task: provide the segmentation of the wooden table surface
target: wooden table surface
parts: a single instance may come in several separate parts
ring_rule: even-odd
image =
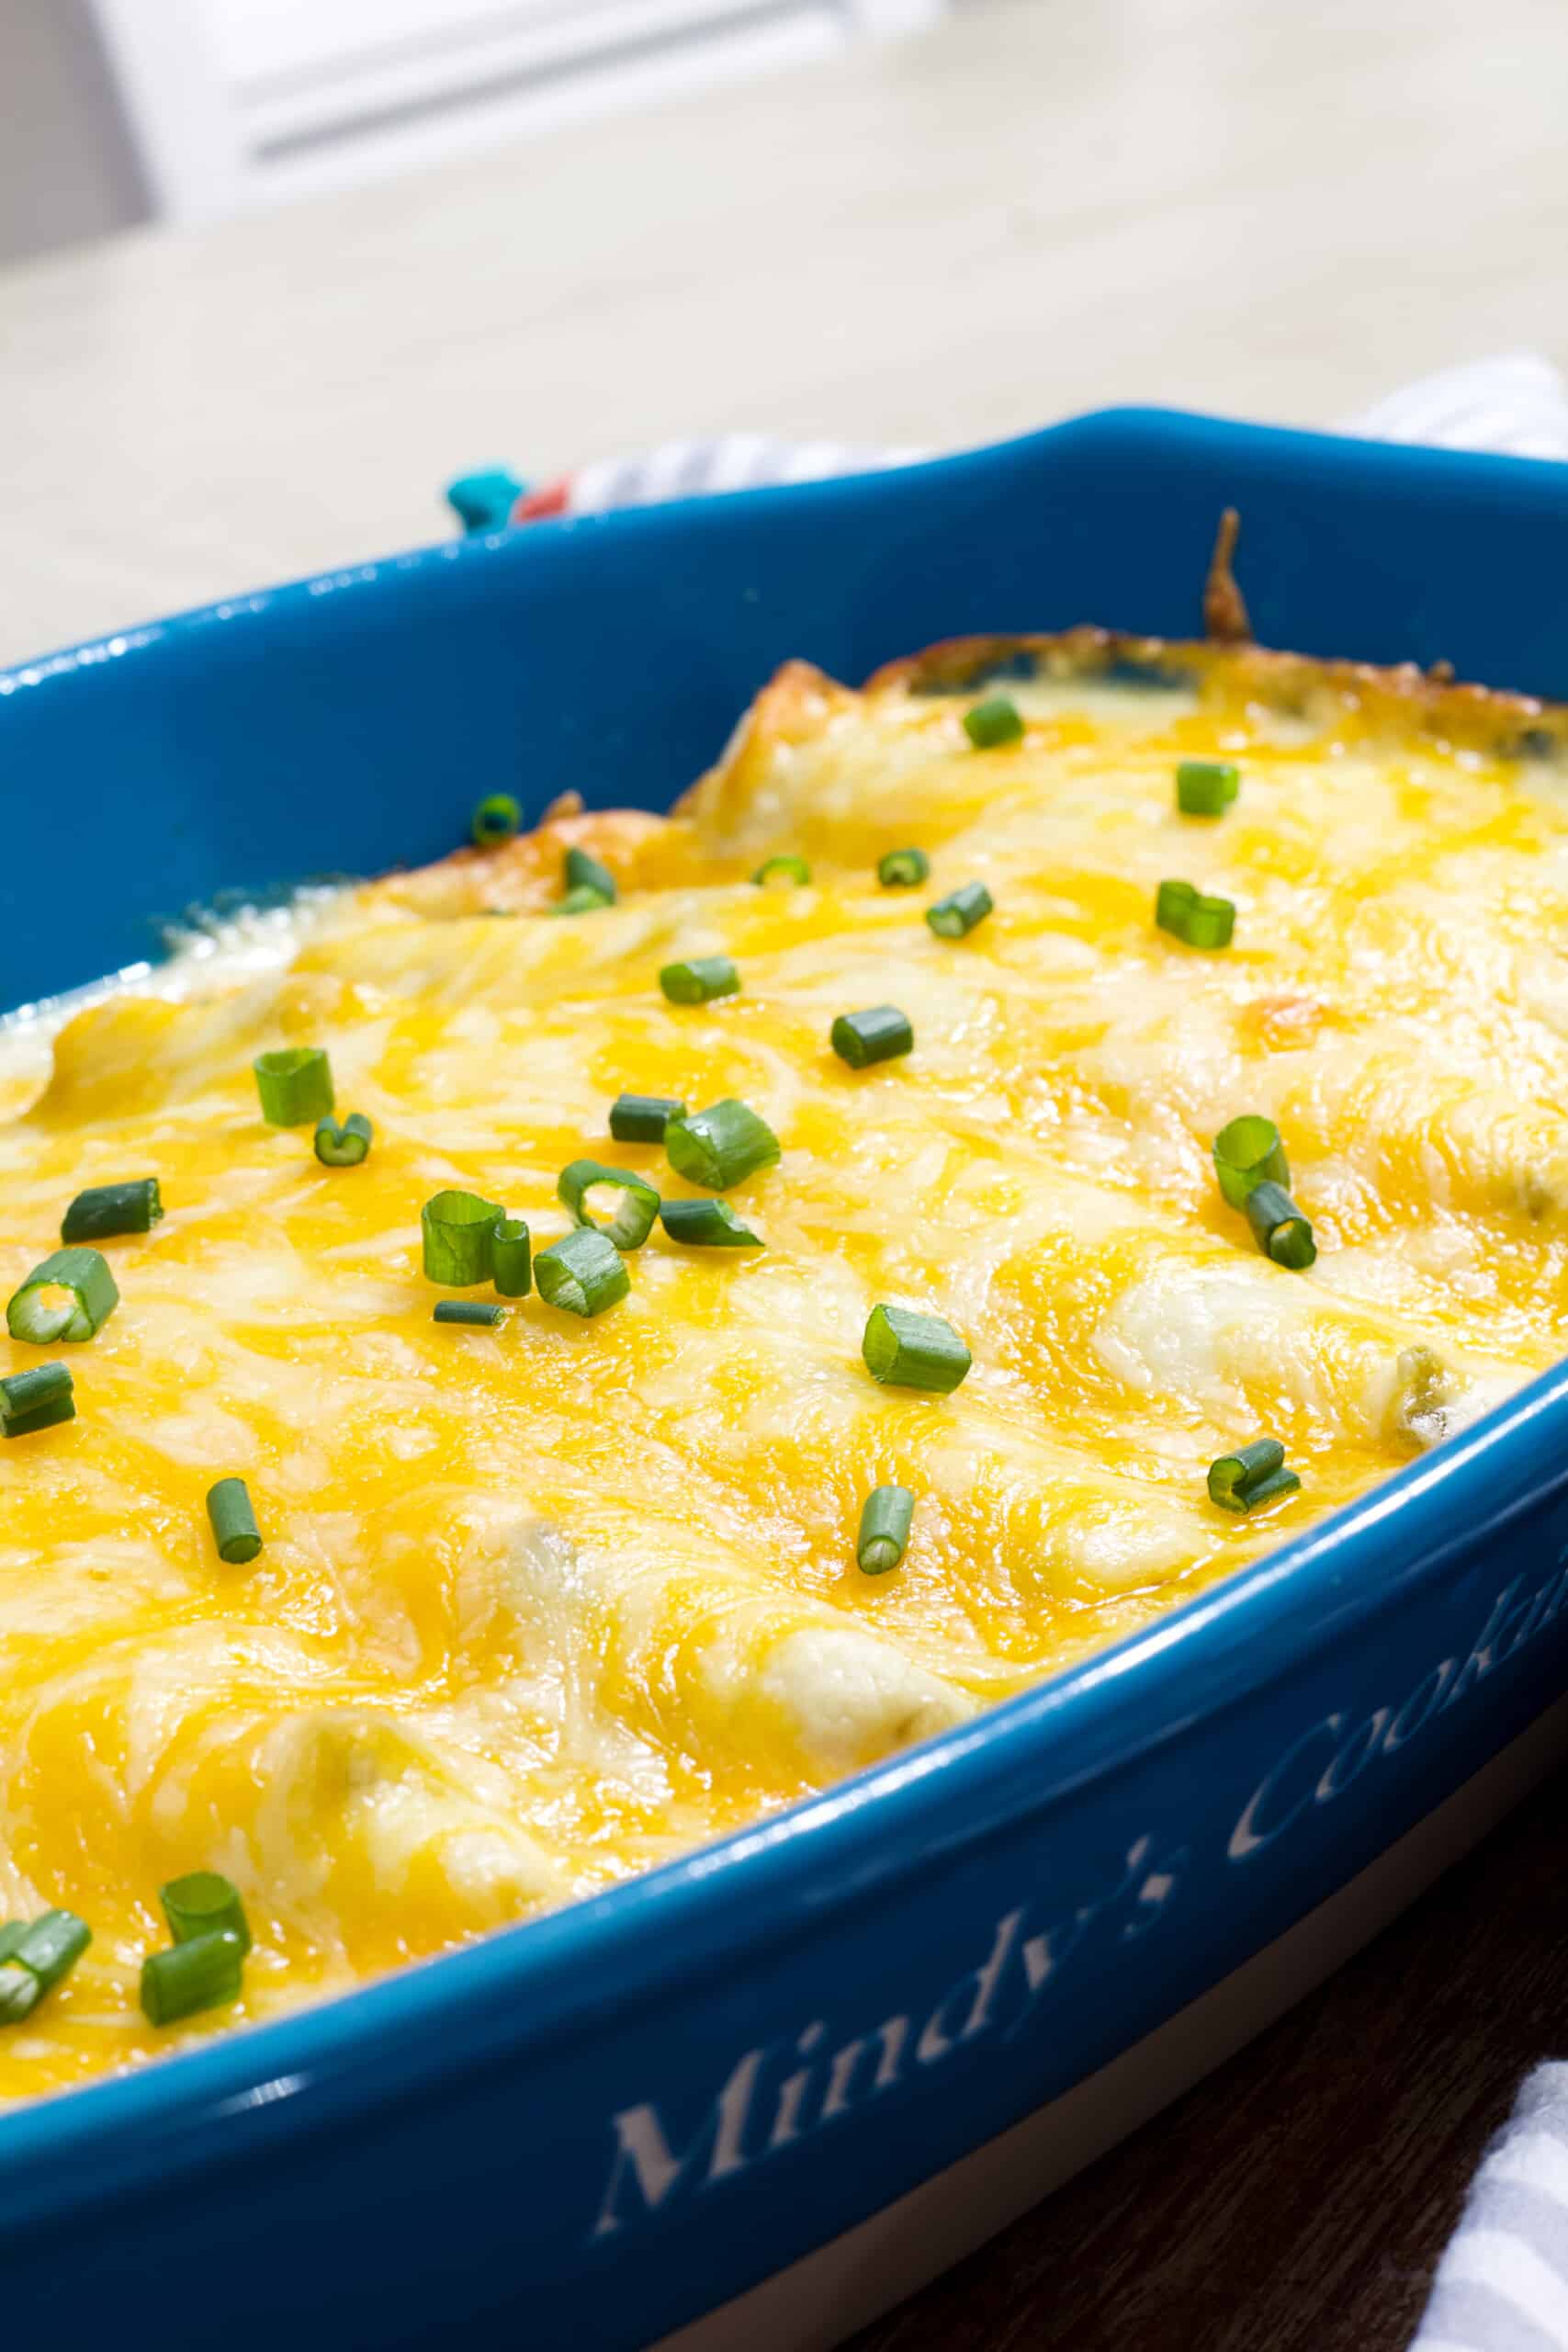
[[[1369,1948],[1239,2055],[1010,2230],[854,2340],[849,2352],[1404,2352],[1421,2315],[1432,2270],[1486,2143],[1506,2117],[1520,2076],[1541,2057],[1568,2054],[1568,1773],[1551,1780]]]
[[[1527,343],[1568,365],[1568,11],[1519,0],[1323,0],[1309,13],[1248,0],[971,0],[942,31],[777,80],[198,233],[146,232],[0,277],[0,662],[269,581],[438,536],[438,485],[462,468],[505,458],[534,477],[649,439],[726,428],[945,446],[996,436],[1104,401],[1156,400],[1296,422],[1331,422],[1428,368]],[[1117,2346],[1119,2352],[1379,2352],[1405,2344],[1465,2181],[1529,2062],[1568,2045],[1566,1790],[1558,1785],[1295,2015],[1044,2208],[861,2339],[860,2352]]]

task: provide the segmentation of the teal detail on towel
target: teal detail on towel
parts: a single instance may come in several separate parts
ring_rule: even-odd
[[[525,484],[504,469],[491,469],[460,476],[448,484],[445,496],[468,534],[505,526],[518,499],[525,493]]]

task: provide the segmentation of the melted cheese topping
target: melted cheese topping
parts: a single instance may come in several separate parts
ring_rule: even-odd
[[[1398,703],[1343,684],[1265,697],[1247,667],[1213,659],[1183,684],[1055,673],[1047,661],[1010,690],[1030,722],[1021,746],[976,753],[960,724],[973,695],[897,674],[861,695],[792,666],[675,818],[563,815],[515,844],[345,895],[286,970],[173,1001],[121,992],[73,1020],[49,1057],[14,1062],[0,1134],[0,1281],[6,1295],[47,1251],[78,1188],[156,1172],[168,1214],[151,1236],[107,1243],[124,1301],[95,1342],[70,1351],[79,1419],[0,1450],[0,1917],[66,1904],[93,1922],[96,1941],[69,1982],[0,2041],[0,2097],[45,2092],[348,1983],[637,1871],[955,1722],[1129,1631],[1343,1501],[1562,1352],[1568,1147],[1560,1079],[1568,1007],[1568,820],[1521,764],[1416,725]],[[420,1265],[419,1207],[440,1187],[468,1187],[529,1218],[537,1249],[565,1229],[556,1175],[586,1152],[686,1193],[657,1149],[607,1142],[606,1108],[621,1090],[752,1103],[781,1136],[783,1161],[733,1195],[765,1251],[682,1250],[654,1230],[623,1305],[583,1323],[529,1300],[499,1333],[434,1327]],[[139,1960],[164,1939],[159,1883],[204,1866],[238,1882],[256,1936],[241,2008],[155,2034],[135,2005]],[[1275,1268],[1215,1188],[1211,1137],[1241,1111],[1276,1119],[1322,1254],[1306,1275]],[[337,1171],[258,1116],[252,1056],[299,1041],[330,1046],[340,1108],[375,1119],[371,1159]],[[971,1376],[948,1400],[875,1386],[859,1358],[867,1311],[881,1299],[946,1316],[974,1350]],[[1303,1491],[1247,1520],[1206,1500],[1207,1463],[1262,1430],[1282,1439]],[[1171,875],[1236,901],[1235,945],[1194,954],[1153,926],[1156,886]],[[913,1054],[856,1074],[828,1049],[835,1014],[891,1000],[913,1020]],[[903,1568],[873,1581],[853,1566],[861,1502],[889,1479],[919,1498]],[[248,1480],[266,1546],[247,1569],[216,1559],[203,1497],[226,1474]],[[1241,799],[1217,822],[1176,814],[1173,763],[1194,754],[1238,761]],[[621,903],[574,921],[547,914],[571,840],[611,864]],[[701,1008],[664,1002],[659,966],[718,951],[737,959],[743,993]],[[933,938],[923,906],[978,877],[996,911],[964,941]],[[915,842],[932,857],[929,889],[878,888],[877,855]],[[753,887],[760,859],[789,849],[811,860],[810,887]],[[0,1334],[0,1375],[41,1360]]]

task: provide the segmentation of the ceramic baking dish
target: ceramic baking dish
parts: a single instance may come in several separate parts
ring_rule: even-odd
[[[831,2343],[1180,2087],[1355,1946],[1562,1751],[1568,1634],[1568,1370],[1561,1370],[1335,1518],[1100,1657],[753,1830],[564,1911],[299,2016],[0,2120],[0,2278],[10,2331],[110,2329],[169,2347],[466,2344],[487,2317],[529,2346]],[[1568,694],[1561,582],[1568,552],[1568,471],[1126,412],[905,472],[558,525],[412,555],[229,604],[0,675],[0,1005],[62,990],[149,954],[150,919],[240,891],[440,855],[482,789],[660,807],[715,754],[735,716],[781,657],[800,653],[849,678],[941,637],[1093,620],[1173,636],[1190,632],[1217,511],[1242,508],[1245,586],[1260,639],[1314,653],[1454,662],[1461,675],[1533,692]]]

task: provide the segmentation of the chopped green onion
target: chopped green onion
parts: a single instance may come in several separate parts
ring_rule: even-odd
[[[509,1309],[501,1304],[458,1300],[442,1300],[434,1306],[433,1319],[438,1324],[495,1329],[502,1327],[508,1318]]]
[[[1176,773],[1177,804],[1180,813],[1216,818],[1236,800],[1239,789],[1239,772],[1235,763],[1190,760],[1179,763]]]
[[[759,886],[765,886],[775,879],[785,880],[795,885],[807,886],[811,879],[811,869],[807,861],[798,855],[783,854],[771,856],[753,873],[752,881]]]
[[[867,1498],[861,1515],[857,1538],[857,1562],[863,1573],[871,1576],[885,1574],[898,1566],[904,1555],[912,1524],[914,1496],[910,1490],[895,1483],[877,1487]]]
[[[997,695],[987,698],[975,706],[964,715],[963,725],[971,743],[976,749],[997,748],[1019,741],[1024,734],[1024,722],[1013,701],[1006,695]]]
[[[1301,1271],[1314,1264],[1317,1253],[1311,1226],[1281,1186],[1266,1180],[1255,1185],[1246,1197],[1245,1211],[1259,1248],[1275,1262],[1291,1270]]]
[[[563,882],[567,896],[579,889],[594,890],[607,905],[615,903],[619,896],[615,876],[604,865],[581,847],[573,846],[566,851],[563,862]]]
[[[341,1125],[329,1116],[318,1122],[314,1136],[315,1156],[321,1164],[333,1167],[359,1165],[367,1157],[373,1138],[373,1127],[368,1116],[352,1113]]]
[[[318,1047],[297,1047],[268,1052],[257,1057],[253,1065],[264,1115],[270,1124],[286,1126],[312,1123],[333,1113],[335,1099],[327,1051]]]
[[[133,1234],[144,1234],[164,1216],[158,1178],[151,1178],[84,1190],[74,1198],[65,1215],[61,1228],[62,1241],[68,1245]]]
[[[526,1296],[532,1286],[530,1228],[525,1219],[502,1217],[494,1228],[493,1285],[503,1297],[513,1298]]]
[[[746,1104],[731,1097],[706,1108],[671,1121],[665,1132],[665,1149],[672,1168],[689,1182],[713,1191],[727,1191],[747,1177],[778,1162],[781,1147],[770,1125]]]
[[[446,1190],[434,1196],[422,1208],[423,1265],[426,1278],[445,1287],[466,1287],[492,1280],[495,1228],[505,1214],[500,1205],[463,1190]]]
[[[101,1253],[88,1247],[57,1250],[37,1267],[7,1303],[6,1322],[11,1338],[32,1344],[77,1343],[93,1339],[113,1312],[121,1295],[110,1268]]]
[[[215,1483],[207,1495],[207,1508],[220,1557],[229,1565],[246,1564],[254,1558],[264,1547],[244,1480],[231,1476]]]
[[[622,1093],[611,1109],[608,1126],[613,1138],[626,1142],[662,1143],[669,1122],[685,1115],[686,1104],[678,1099]]]
[[[613,899],[599,889],[588,885],[581,885],[573,888],[548,911],[557,916],[572,916],[596,910],[613,903]]]
[[[1183,880],[1165,880],[1159,884],[1156,898],[1156,919],[1157,926],[1192,947],[1208,950],[1224,948],[1230,944],[1234,930],[1235,909],[1234,903],[1222,898],[1202,895],[1193,885]]]
[[[0,1380],[0,1437],[10,1439],[69,1421],[75,1417],[73,1375],[63,1363],[51,1363]]]
[[[863,1339],[863,1356],[869,1371],[879,1383],[909,1387],[938,1394],[949,1394],[961,1384],[972,1365],[972,1353],[962,1338],[945,1319],[880,1304],[872,1309]]]
[[[501,844],[515,837],[521,828],[522,811],[518,801],[510,795],[493,794],[478,802],[472,814],[470,831],[474,844],[482,848]]]
[[[16,1921],[0,1928],[0,2026],[20,2022],[45,1995],[65,1978],[91,1940],[91,1931],[85,1921],[67,1910],[54,1908],[30,1922]]]
[[[146,1957],[142,1966],[140,1989],[141,2005],[150,2023],[160,2028],[211,2007],[230,2005],[240,1996],[244,1952],[239,1937],[225,1928],[193,1937]]]
[[[886,853],[879,860],[877,869],[879,882],[886,888],[915,888],[930,876],[930,861],[925,852],[917,846]]]
[[[933,933],[942,938],[958,938],[972,931],[993,909],[993,901],[986,886],[978,882],[971,882],[962,886],[926,910],[926,920]]]
[[[1259,1182],[1268,1182],[1284,1189],[1290,1184],[1289,1169],[1280,1136],[1273,1123],[1260,1114],[1244,1114],[1229,1122],[1213,1139],[1213,1151],[1217,1178],[1223,1196],[1231,1206],[1243,1210],[1249,1193]]]
[[[1300,1477],[1292,1470],[1285,1468],[1249,1489],[1244,1508],[1250,1509],[1275,1498],[1280,1495],[1299,1490],[1301,1486]]]
[[[1284,1448],[1278,1441],[1261,1438],[1237,1449],[1235,1453],[1214,1460],[1208,1471],[1208,1493],[1213,1501],[1225,1509],[1241,1513],[1284,1493],[1300,1489],[1300,1476],[1284,1466]]]
[[[536,1255],[533,1264],[537,1291],[546,1303],[582,1317],[593,1317],[626,1295],[631,1286],[622,1256],[605,1234],[586,1227],[578,1228]]]
[[[912,1026],[908,1016],[896,1007],[885,1004],[838,1016],[831,1025],[830,1041],[834,1053],[852,1069],[859,1069],[877,1062],[908,1053],[914,1045]]]
[[[0,1963],[0,2027],[19,2023],[29,2014],[42,1996],[42,1988],[32,1973],[16,1962]]]
[[[17,1923],[18,1931],[8,1929],[5,1957],[7,1963],[26,1967],[45,1993],[59,1984],[75,1964],[91,1941],[91,1931],[85,1920],[66,1909],[51,1909],[29,1923]]]
[[[585,1159],[570,1162],[558,1179],[558,1194],[580,1227],[604,1233],[619,1251],[630,1251],[643,1246],[659,1215],[660,1197],[657,1189],[644,1178],[624,1170]],[[600,1224],[588,1202],[591,1193],[609,1189],[620,1196],[606,1222]]]
[[[664,1201],[660,1214],[666,1233],[671,1240],[696,1247],[764,1248],[762,1238],[739,1218],[730,1204],[722,1199],[681,1200]]]
[[[160,1890],[160,1901],[175,1943],[187,1942],[201,1935],[226,1930],[235,1936],[243,1953],[252,1948],[252,1939],[239,1890],[226,1876],[202,1869],[165,1883]]]
[[[733,961],[727,956],[718,955],[667,964],[659,973],[660,986],[668,1001],[684,1005],[708,1001],[739,990],[740,979]]]

